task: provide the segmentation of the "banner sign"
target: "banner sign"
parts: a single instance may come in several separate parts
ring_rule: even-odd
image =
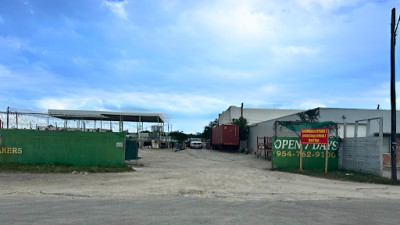
[[[299,168],[300,162],[299,163],[300,154],[302,154],[303,160],[303,168],[314,169],[321,169],[325,168],[325,159],[328,158],[329,164],[328,166],[330,170],[338,169],[338,155],[339,143],[338,139],[334,138],[329,138],[329,150],[326,154],[326,144],[302,144],[302,153],[300,153],[300,146],[301,146],[299,137],[274,137],[273,142],[273,159],[274,167],[279,168]]]
[[[313,129],[308,128],[304,129],[301,129],[301,133],[300,140],[302,144],[328,144],[328,129],[326,128],[315,128]]]

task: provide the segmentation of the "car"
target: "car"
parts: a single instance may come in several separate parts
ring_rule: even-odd
[[[195,149],[201,149],[203,148],[203,144],[202,141],[201,141],[193,140],[195,141],[191,141],[190,144],[190,148]]]

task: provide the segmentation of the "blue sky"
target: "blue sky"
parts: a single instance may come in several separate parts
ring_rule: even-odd
[[[379,103],[383,109],[390,109],[390,23],[391,9],[397,6],[400,14],[400,1],[326,0],[204,0],[200,1],[180,0],[155,0],[151,1],[131,0],[112,1],[100,0],[67,1],[55,0],[2,0],[0,12],[0,111],[5,111],[8,106],[15,109],[28,109],[46,112],[48,108],[55,109],[107,110],[161,112],[166,114],[173,129],[191,133],[201,132],[206,125],[231,105],[260,108],[307,109],[317,107],[363,108],[375,109]]]

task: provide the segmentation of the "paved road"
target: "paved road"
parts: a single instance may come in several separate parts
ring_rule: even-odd
[[[209,225],[218,224],[341,224],[399,224],[399,217],[400,201],[388,200],[358,200],[352,199],[313,201],[254,201],[234,202],[212,199],[201,199],[178,197],[174,198],[121,200],[117,199],[84,199],[46,198],[2,198],[0,206],[0,224],[40,224],[44,225],[51,224],[121,224],[176,225],[205,224]]]
[[[177,152],[170,150],[140,150],[141,159],[135,165],[136,172],[108,174],[46,174],[0,173],[0,224],[13,224],[17,225],[28,224],[364,224],[399,224],[400,198],[400,186],[366,184],[329,180],[268,170],[270,163],[251,155],[237,154],[203,150],[189,150]]]

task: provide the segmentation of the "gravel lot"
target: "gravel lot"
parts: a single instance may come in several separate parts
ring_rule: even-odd
[[[142,148],[139,153],[141,159],[130,162],[136,170],[135,172],[103,174],[46,174],[0,173],[0,212],[1,224],[23,225],[38,224],[42,225],[65,224],[103,224],[178,225],[275,224],[398,224],[398,210],[400,206],[400,188],[396,186],[342,182],[272,171],[269,162],[251,155],[203,150],[187,150],[176,152],[170,149],[155,150]]]
[[[129,199],[144,197],[148,199],[170,198],[178,196],[203,199],[218,199],[226,201],[242,201],[255,200],[278,201],[305,200],[354,199],[400,199],[400,188],[395,186],[335,181],[279,172],[271,171],[269,162],[251,155],[204,150],[187,150],[175,152],[171,149],[156,150],[152,149],[140,149],[141,159],[130,162],[137,171],[126,173],[96,174],[37,174],[15,173],[0,173],[0,196],[7,197],[33,197],[44,198],[48,197],[65,198]]]

